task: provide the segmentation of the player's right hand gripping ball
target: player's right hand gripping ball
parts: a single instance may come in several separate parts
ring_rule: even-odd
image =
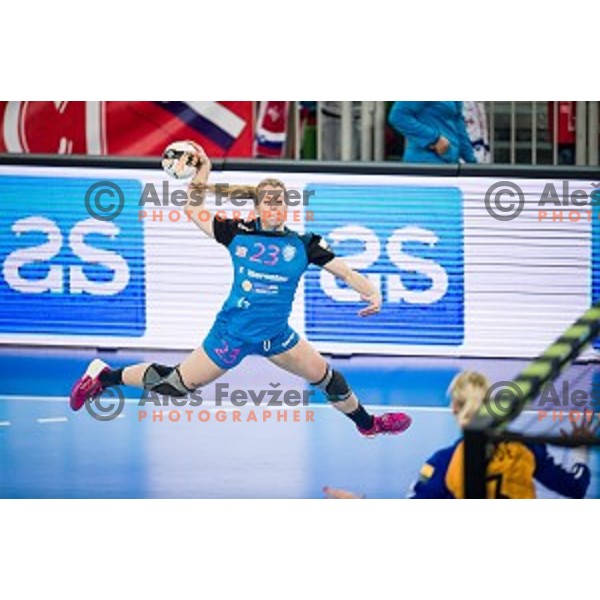
[[[188,179],[192,177],[196,174],[198,167],[198,159],[196,155],[196,150],[190,143],[183,141],[178,141],[170,144],[165,150],[163,154],[162,163],[163,170],[170,176],[176,179]]]

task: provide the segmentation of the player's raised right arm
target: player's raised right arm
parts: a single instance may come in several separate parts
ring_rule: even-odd
[[[190,219],[208,236],[214,238],[213,223],[213,215],[204,205],[207,188],[207,183],[212,166],[209,158],[202,147],[189,139],[189,143],[194,146],[196,153],[196,157],[200,164],[198,171],[187,187],[188,199],[183,211],[189,215]]]

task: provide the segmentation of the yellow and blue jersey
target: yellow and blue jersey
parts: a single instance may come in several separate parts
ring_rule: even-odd
[[[296,290],[303,274],[311,263],[322,267],[335,257],[325,240],[313,233],[299,234],[285,227],[283,231],[264,230],[259,219],[242,221],[214,216],[213,229],[216,241],[227,247],[232,260],[234,275],[230,293],[216,319],[221,323],[226,323],[228,334],[251,344],[273,338],[286,330]]]
[[[554,461],[545,444],[528,444],[512,441],[498,443],[488,464],[487,473],[487,498],[536,498],[535,480],[547,488],[561,495],[572,498],[584,498],[590,483],[590,468],[584,463],[577,463],[568,469]],[[421,470],[410,497],[419,499],[430,498],[445,499],[464,498],[464,443],[462,437],[454,444],[435,453],[425,464]]]

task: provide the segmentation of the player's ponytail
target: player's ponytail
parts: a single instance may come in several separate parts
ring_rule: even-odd
[[[263,187],[273,187],[282,189],[285,196],[287,197],[287,188],[283,182],[274,178],[267,178],[258,183],[256,186],[239,184],[192,184],[194,188],[206,192],[217,195],[221,198],[228,199],[235,194],[235,199],[252,199],[253,203],[257,206],[262,198]]]
[[[257,186],[236,184],[208,184],[203,186],[203,189],[207,192],[213,194],[218,194],[222,197],[228,197],[235,194],[236,198],[242,199],[255,198],[257,194]]]

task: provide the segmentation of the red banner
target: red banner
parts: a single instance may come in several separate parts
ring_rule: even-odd
[[[575,145],[576,121],[576,101],[558,101],[557,134],[557,140],[558,144],[571,145]],[[548,102],[548,123],[551,136],[553,136],[554,130],[554,102]]]
[[[148,156],[159,156],[170,142],[191,138],[202,145],[210,157],[252,157],[254,128],[253,101],[206,101],[174,102],[146,101],[142,102],[80,101],[58,101],[42,102],[12,101],[0,103],[0,121],[2,128],[0,139],[0,152],[31,153]]]

